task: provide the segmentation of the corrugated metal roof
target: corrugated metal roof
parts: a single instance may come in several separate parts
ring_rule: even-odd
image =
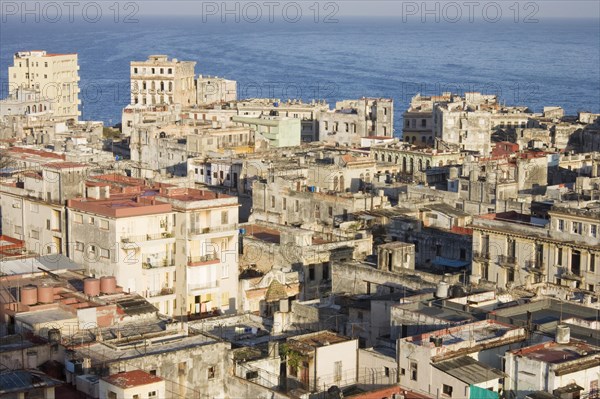
[[[466,356],[431,364],[436,368],[468,384],[476,384],[496,379],[505,377],[504,373],[498,370],[467,356]]]

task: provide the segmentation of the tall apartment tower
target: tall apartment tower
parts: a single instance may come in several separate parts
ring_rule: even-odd
[[[184,106],[190,106],[196,104],[195,71],[196,62],[190,61],[180,61],[176,59],[169,60],[167,55],[152,55],[145,61],[132,61],[130,65],[131,85],[131,104],[152,105],[167,105],[178,104]]]
[[[79,110],[79,91],[79,70],[77,54],[54,54],[43,51],[25,51],[15,53],[14,57],[13,66],[9,67],[9,93],[15,93],[20,87],[39,91],[41,96],[51,102],[51,109],[56,120],[72,120],[76,121],[81,114]]]

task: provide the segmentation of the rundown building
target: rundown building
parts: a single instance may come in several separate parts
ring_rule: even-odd
[[[388,198],[381,193],[351,193],[319,192],[312,186],[306,186],[306,178],[290,176],[273,177],[269,180],[255,181],[252,187],[253,210],[250,220],[260,220],[283,224],[310,226],[319,226],[324,225],[330,228],[338,227],[344,222],[354,220],[353,214],[360,211],[384,208],[389,206]],[[345,184],[344,178],[338,179],[334,176],[333,181],[334,188],[337,180],[339,184]]]
[[[529,127],[532,115],[527,107],[506,107],[499,104],[496,96],[472,92],[465,93],[464,97],[452,96],[452,101],[436,104],[433,110],[433,121],[435,137],[448,144],[457,146],[461,149],[479,152],[484,155],[490,154],[492,147],[492,136],[498,141],[508,141],[509,135],[514,135],[515,129]]]
[[[130,66],[131,88],[131,105],[139,104],[144,105],[179,104],[183,106],[190,106],[196,104],[195,71],[196,62],[190,61],[180,61],[176,59],[169,60],[167,55],[150,55],[146,61],[131,61]]]
[[[452,165],[460,165],[466,155],[460,151],[455,150],[418,149],[408,144],[400,142],[394,142],[396,143],[370,147],[370,156],[377,162],[386,168],[390,167],[400,173],[419,177],[423,180],[423,175],[428,169]]]
[[[497,398],[503,390],[502,383],[505,376],[501,370],[501,356],[508,350],[519,347],[526,338],[525,329],[490,320],[478,322],[457,326],[400,339],[397,344],[400,384],[408,388],[425,390],[428,394],[450,397],[473,398],[480,397],[481,391],[488,390],[494,393],[489,396]]]
[[[441,103],[446,103],[452,101],[453,96],[448,91],[439,96],[422,96],[420,93],[412,98],[408,110],[404,112],[403,117],[404,122],[402,139],[406,142],[418,146],[434,147],[435,143],[433,112],[434,107]]]
[[[538,391],[545,391],[559,398],[590,397],[597,397],[598,391],[600,360],[600,348],[580,341],[572,340],[569,336],[569,327],[560,324],[557,328],[556,340],[514,350],[506,352],[505,371],[508,377],[505,381],[505,389],[519,399]]]
[[[393,119],[393,100],[381,98],[362,98],[358,100],[348,100],[337,102],[335,110],[326,111],[321,114],[319,124],[319,140],[337,145],[356,146],[360,145],[362,137],[373,136],[381,136],[392,137],[394,132]]]
[[[288,264],[293,271],[298,272],[298,278],[300,285],[300,298],[304,300],[313,299],[331,291],[331,262],[341,262],[358,259],[363,259],[372,252],[372,237],[364,232],[358,232],[352,235],[346,236],[331,234],[322,234],[314,231],[270,223],[259,222],[242,225],[242,232],[240,238],[242,242],[242,264],[256,268],[259,264],[262,271],[266,269],[285,270]]]
[[[47,163],[36,171],[25,172],[19,179],[11,183],[7,181],[0,186],[0,203],[2,215],[2,233],[23,240],[27,249],[41,255],[50,254],[68,254],[68,243],[66,209],[65,204],[67,200],[81,195],[84,191],[84,183],[90,168],[84,164],[62,161],[58,158],[57,162]]]
[[[499,287],[529,286],[539,283],[549,283],[598,293],[599,285],[597,269],[598,255],[598,208],[579,209],[555,207],[549,212],[550,222],[513,212],[485,215],[473,219],[473,273],[485,280],[496,282]]]
[[[296,386],[310,392],[326,392],[331,386],[345,387],[356,383],[358,367],[358,340],[345,337],[326,331],[319,332],[296,336],[288,339],[285,346],[286,352],[287,383],[288,387]]]
[[[200,106],[209,104],[220,103],[237,100],[237,82],[233,80],[229,80],[221,77],[199,76],[196,82],[197,97],[196,98],[196,104]]]

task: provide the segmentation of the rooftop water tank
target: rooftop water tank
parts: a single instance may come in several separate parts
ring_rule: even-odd
[[[568,344],[570,341],[570,328],[566,325],[562,324],[558,324],[560,325],[557,325],[555,341],[560,344]]]
[[[53,303],[54,299],[54,289],[51,285],[43,284],[39,286],[38,287],[37,292],[38,302],[41,303],[46,304]]]
[[[36,286],[28,285],[30,286],[25,286],[20,288],[20,300],[22,304],[27,305],[33,305],[37,304],[38,300],[37,297],[37,293],[38,291]]]
[[[95,296],[99,296],[100,292],[100,280],[95,278],[88,278],[84,279],[84,292],[86,295],[94,297]]]
[[[100,278],[100,292],[103,294],[114,294],[116,291],[116,278],[113,276],[105,276]]]

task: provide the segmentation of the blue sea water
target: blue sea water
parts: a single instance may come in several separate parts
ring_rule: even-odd
[[[53,24],[8,22],[0,25],[0,82],[5,96],[8,69],[15,51],[44,48],[50,52],[78,52],[79,58],[84,119],[100,120],[112,125],[120,121],[121,109],[128,103],[129,61],[145,59],[149,54],[165,54],[183,60],[197,60],[196,74],[223,76],[237,80],[239,97],[301,98],[305,100],[323,98],[333,105],[338,100],[366,96],[395,98],[396,134],[400,131],[401,115],[415,93],[480,91],[498,94],[507,105],[526,105],[538,112],[546,105],[563,106],[570,115],[582,110],[600,112],[600,23],[598,19],[560,20],[545,19],[533,24],[505,22],[493,23],[435,23],[403,22],[401,18],[340,18],[338,23],[287,22],[236,23],[204,22],[198,17],[140,17],[138,23],[127,24],[102,21],[95,24],[82,22]]]

